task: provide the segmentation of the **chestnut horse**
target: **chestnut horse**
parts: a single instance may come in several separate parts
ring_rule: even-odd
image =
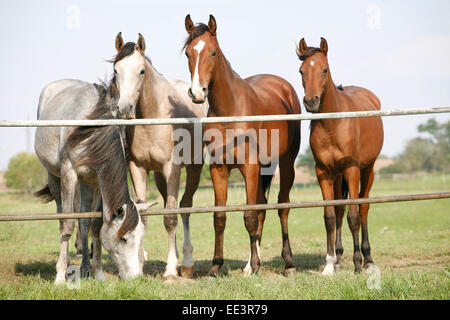
[[[316,173],[321,189],[324,200],[343,199],[349,194],[350,199],[367,198],[374,179],[374,164],[381,150],[383,143],[383,126],[380,116],[369,118],[356,118],[315,120],[311,121],[310,144],[316,163]],[[323,113],[380,110],[380,101],[373,93],[366,89],[354,86],[336,87],[333,82],[327,58],[328,45],[325,39],[321,38],[320,48],[308,47],[304,39],[301,39],[297,53],[299,59],[303,62],[300,68],[305,95],[303,100],[306,110],[313,113]],[[339,270],[342,266],[343,247],[341,241],[341,230],[345,206],[330,206],[324,208],[324,217],[327,235],[327,247],[326,266],[321,274],[330,275]],[[361,204],[358,211],[357,205],[350,205],[347,218],[353,238],[354,250],[353,260],[356,273],[360,272],[362,259],[359,244],[359,231],[361,226],[362,234],[362,240],[361,249],[364,256],[364,267],[374,266],[373,260],[370,254],[370,248],[368,234],[368,216],[369,204]],[[336,240],[333,232],[336,228]]]
[[[189,35],[184,46],[186,53],[192,82],[188,93],[194,103],[203,103],[207,98],[209,104],[208,117],[295,114],[301,113],[301,106],[294,89],[285,79],[272,75],[258,75],[243,79],[234,72],[225,57],[219,45],[216,35],[216,20],[211,14],[208,25],[200,24],[194,25],[189,14],[185,19],[185,26]],[[228,176],[232,168],[238,168],[245,179],[247,204],[267,203],[265,194],[272,181],[273,171],[266,175],[263,171],[269,163],[265,157],[270,149],[271,168],[275,168],[279,160],[280,176],[280,189],[278,202],[283,203],[289,202],[289,193],[295,177],[294,163],[299,150],[300,140],[300,121],[278,121],[276,122],[250,122],[219,124],[206,124],[204,137],[211,132],[219,133],[214,138],[214,143],[207,143],[210,154],[215,157],[215,161],[210,163],[210,171],[214,189],[216,206],[226,205]],[[244,216],[245,225],[250,237],[250,259],[243,273],[248,274],[257,272],[260,265],[259,248],[266,211],[245,211]],[[214,212],[215,248],[210,275],[215,277],[223,264],[223,242],[226,219],[226,212]],[[283,244],[282,255],[284,259],[286,273],[290,274],[295,272],[288,234],[288,209],[283,209],[278,211],[281,223]],[[226,142],[218,143],[230,132],[234,133],[231,150]],[[245,150],[245,160],[239,162],[238,150]],[[259,152],[255,161],[251,161],[251,149]],[[261,135],[267,136],[268,143],[261,143]],[[250,141],[244,140],[239,145],[239,140],[243,135],[248,137]],[[274,142],[272,137],[278,133],[279,140]],[[255,133],[254,139],[248,136],[250,131]],[[258,142],[255,149],[250,140]],[[238,141],[238,147],[234,146],[234,141]]]

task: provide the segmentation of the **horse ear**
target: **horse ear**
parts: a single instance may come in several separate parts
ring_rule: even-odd
[[[208,27],[210,34],[214,36],[215,34],[216,36],[216,32],[217,26],[216,21],[213,15],[210,15],[209,21],[208,23]]]
[[[124,44],[124,43],[121,32],[119,32],[116,37],[115,42],[115,47],[118,52],[123,48]]]
[[[194,24],[190,16],[190,14],[188,14],[185,19],[185,27],[188,34],[191,34],[194,30],[195,29]]]
[[[326,56],[327,56],[328,47],[327,42],[325,38],[321,37],[320,49],[322,53]]]
[[[302,38],[299,43],[298,49],[297,52],[298,57],[300,58],[300,56],[304,54],[307,48],[307,46],[306,41]]]
[[[138,49],[142,55],[143,54],[144,54],[146,46],[144,38],[140,32],[139,34],[138,40],[137,43]]]
[[[139,213],[147,211],[150,207],[154,206],[157,202],[154,202],[150,203],[136,203],[136,207]]]

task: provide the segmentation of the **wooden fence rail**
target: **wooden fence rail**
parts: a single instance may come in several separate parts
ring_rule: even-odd
[[[341,205],[364,204],[368,203],[370,204],[396,202],[423,200],[441,199],[450,198],[450,192],[445,192],[441,193],[433,193],[377,197],[369,198],[334,200],[320,201],[302,202],[267,204],[245,205],[214,206],[208,207],[197,207],[166,209],[151,209],[141,213],[141,216],[151,216],[172,214],[201,213],[219,212],[222,211],[232,212],[250,210],[274,210],[288,208],[303,208],[320,207]],[[47,220],[69,219],[82,218],[88,218],[101,217],[102,212],[86,212],[84,213],[72,213],[50,214],[18,215],[0,215],[0,221],[14,221]],[[152,202],[151,205],[155,205],[158,202]]]

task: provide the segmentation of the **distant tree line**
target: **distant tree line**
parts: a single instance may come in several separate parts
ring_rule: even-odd
[[[385,173],[389,174],[396,173],[409,173],[421,171],[430,173],[439,172],[450,173],[450,121],[443,123],[439,123],[436,119],[432,118],[425,123],[418,125],[418,132],[426,134],[426,137],[417,137],[409,140],[403,152],[394,158],[395,163],[380,170],[380,173]],[[315,168],[315,162],[310,146],[306,151],[298,156],[297,166],[302,166],[308,168],[310,172],[314,172]],[[380,155],[379,158],[386,158],[386,156]]]
[[[443,123],[438,123],[433,117],[425,123],[418,125],[418,133],[425,133],[427,137],[417,137],[409,140],[403,152],[394,158],[395,163],[385,168],[381,169],[380,173],[411,173],[421,171],[431,173],[437,172],[450,173],[450,121]]]

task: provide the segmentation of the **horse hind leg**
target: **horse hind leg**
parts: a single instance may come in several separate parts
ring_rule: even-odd
[[[55,197],[55,199],[58,199],[58,194],[61,204],[61,212],[67,213],[74,212],[74,202],[76,186],[76,174],[72,171],[61,178],[61,180],[49,174],[49,186],[52,193]],[[56,266],[57,276],[56,274],[55,284],[65,284],[65,279],[67,267],[70,263],[68,251],[69,241],[75,227],[75,220],[71,219],[60,219],[60,254]],[[54,180],[51,183],[50,180]]]
[[[193,246],[191,242],[190,231],[190,226],[189,222],[190,218],[190,214],[183,214],[182,217],[184,233],[183,254],[183,259],[181,267],[181,273],[182,277],[187,278],[192,278],[194,273],[194,264],[192,256],[193,250]],[[186,188],[180,203],[180,207],[192,207],[193,201],[193,196],[198,187],[202,170],[202,165],[191,164],[186,167],[187,178],[186,183]]]
[[[359,243],[359,233],[361,225],[361,221],[359,213],[359,209],[358,205],[350,205],[348,211],[347,218],[348,224],[352,234],[354,247],[353,260],[356,274],[357,273],[361,272],[361,268],[362,258]],[[349,187],[349,195],[350,199],[358,199],[359,197],[360,171],[359,167],[353,166],[345,170],[344,176],[346,180]]]
[[[289,194],[293,184],[295,176],[295,172],[294,165],[295,158],[290,157],[286,156],[286,157],[280,159],[280,189],[278,197],[278,203],[289,203],[290,199]],[[290,276],[296,274],[296,268],[293,262],[293,257],[291,248],[290,243],[288,229],[288,223],[289,209],[279,209],[278,213],[280,220],[282,236],[282,256],[285,262],[284,270],[286,275]]]
[[[92,268],[90,263],[89,248],[89,243],[88,239],[91,222],[90,217],[85,219],[79,219],[78,222],[80,234],[82,245],[82,254],[81,275],[84,279],[92,276]],[[85,183],[80,183],[80,212],[87,212],[91,211],[93,191],[91,186]]]
[[[375,265],[371,256],[371,250],[369,241],[368,228],[368,218],[369,204],[361,204],[359,207],[359,211],[360,215],[362,236],[361,248],[364,258],[364,262],[363,267],[367,269]],[[372,186],[374,179],[374,172],[373,168],[374,164],[373,164],[361,170],[361,185],[360,198],[369,198],[369,192]]]
[[[178,219],[177,214],[170,214],[168,215],[164,215],[164,225],[168,234],[169,246],[166,269],[163,276],[164,282],[171,282],[178,279],[177,267],[178,263],[178,254],[176,240],[176,231],[178,223]],[[168,163],[163,167],[163,173],[167,186],[167,200],[165,206],[168,209],[172,209],[176,207],[177,203],[181,166]]]
[[[335,271],[340,271],[342,268],[342,256],[344,251],[342,243],[342,224],[345,211],[345,206],[335,206],[336,224],[336,235],[335,248],[336,256]],[[336,200],[347,198],[347,194],[343,194],[348,192],[348,187],[342,176],[337,176],[334,183],[334,192]]]

